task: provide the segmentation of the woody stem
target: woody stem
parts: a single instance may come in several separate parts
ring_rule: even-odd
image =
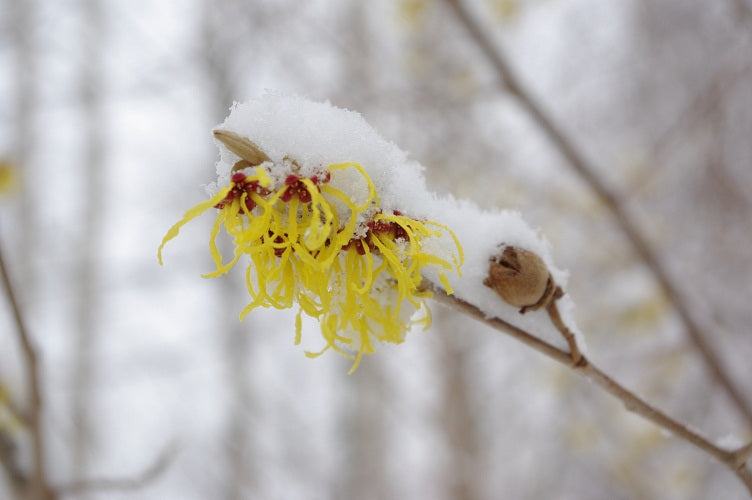
[[[546,307],[546,310],[552,322],[556,328],[562,335],[568,344],[572,363],[576,366],[583,362],[584,359],[577,344],[575,336],[572,332],[566,325],[562,319],[557,304],[557,300],[563,296],[561,288],[557,287],[556,292]]]
[[[457,20],[461,23],[499,78],[499,85],[514,97],[572,168],[600,199],[612,214],[617,225],[632,244],[636,253],[653,274],[658,284],[671,301],[685,327],[688,337],[711,374],[728,395],[733,403],[748,422],[752,422],[752,406],[730,374],[712,341],[708,338],[683,295],[638,225],[629,214],[621,197],[602,180],[595,165],[591,164],[582,151],[568,136],[560,125],[556,123],[527,89],[509,64],[503,52],[470,13],[462,0],[445,0]],[[750,9],[746,8],[744,12],[746,19],[750,19]]]
[[[453,296],[447,295],[444,290],[424,280],[420,288],[433,291],[434,299],[516,339],[571,369],[576,373],[588,379],[622,402],[627,410],[648,420],[713,457],[732,471],[752,494],[752,475],[744,462],[740,463],[739,452],[724,450],[688,427],[654,407],[626,388],[618,383],[581,354],[578,362],[574,363],[573,353],[568,353],[526,331],[499,318],[489,317],[475,305]]]
[[[0,251],[0,276],[5,293],[10,304],[18,338],[25,364],[26,373],[28,380],[28,403],[30,407],[26,417],[32,443],[32,455],[33,473],[31,477],[31,485],[39,491],[44,492],[48,491],[45,462],[45,451],[42,426],[42,395],[38,357],[25,323],[5,263],[1,248]]]

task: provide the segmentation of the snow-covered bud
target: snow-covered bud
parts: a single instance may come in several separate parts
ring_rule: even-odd
[[[488,276],[484,281],[484,285],[494,289],[501,298],[510,305],[521,308],[519,312],[524,314],[527,310],[536,310],[546,306],[551,300],[555,287],[548,269],[542,259],[532,252],[517,247],[507,246],[502,253],[491,258],[489,267]]]

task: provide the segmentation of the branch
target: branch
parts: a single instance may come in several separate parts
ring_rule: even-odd
[[[628,215],[618,195],[605,185],[596,173],[596,168],[587,161],[583,153],[568,139],[563,130],[544,112],[542,108],[520,83],[516,75],[511,69],[502,53],[483,32],[478,24],[470,15],[464,6],[462,0],[445,0],[455,15],[493,67],[506,90],[513,95],[534,121],[544,132],[555,147],[587,185],[595,192],[612,214],[621,230],[632,244],[637,254],[652,272],[660,286],[673,304],[687,331],[688,336],[715,379],[727,393],[741,414],[747,419],[748,423],[752,423],[752,406],[741,393],[724,367],[722,362],[702,333],[698,323],[691,315],[687,304],[683,301],[677,288],[669,278],[668,273],[662,265],[635,223]]]
[[[23,471],[20,467],[17,455],[17,449],[15,443],[8,433],[0,429],[0,465],[2,465],[6,472],[13,490],[18,496],[25,487],[28,480]]]
[[[19,408],[9,392],[1,382],[0,385],[0,407],[4,407],[14,421],[23,426],[28,426],[28,415]]]
[[[16,326],[16,330],[25,364],[26,374],[28,381],[28,396],[29,411],[26,419],[32,442],[32,452],[33,472],[30,478],[31,487],[41,495],[49,496],[50,492],[47,482],[44,459],[45,453],[43,435],[41,424],[42,399],[39,369],[37,355],[25,325],[7,270],[0,248],[0,272],[3,287],[9,301]]]
[[[734,452],[735,461],[739,466],[746,465],[746,464],[752,456],[752,441],[746,445],[740,448]]]
[[[588,361],[583,360],[583,356],[578,346],[574,335],[564,322],[561,317],[556,301],[563,296],[563,291],[558,286],[553,297],[546,307],[546,310],[553,324],[566,340],[569,346],[571,359],[575,366]]]
[[[649,404],[608,376],[582,354],[575,362],[571,353],[566,352],[520,328],[499,318],[489,317],[474,305],[456,297],[447,295],[444,290],[429,284],[424,280],[423,288],[432,291],[436,300],[518,340],[571,369],[576,373],[593,382],[622,402],[627,410],[650,421],[681,439],[692,444],[705,453],[713,457],[732,471],[752,494],[752,476],[746,466],[746,458],[740,459],[743,453],[724,450],[691,429]],[[752,450],[747,449],[745,453],[751,454]]]
[[[682,128],[689,129],[701,125],[700,119],[709,115],[718,109],[723,103],[723,98],[729,95],[740,82],[747,77],[752,69],[752,65],[746,64],[742,67],[724,68],[718,71],[713,77],[709,79],[707,84],[695,94],[687,105],[680,111],[667,128],[658,134],[653,143],[652,150],[653,157],[660,158]]]
[[[177,448],[174,443],[167,446],[156,458],[153,463],[140,473],[132,477],[83,479],[59,486],[56,490],[60,495],[71,495],[91,492],[94,491],[113,491],[126,492],[141,489],[159,477],[169,466],[173,460],[177,452]]]
[[[731,0],[735,11],[736,17],[741,20],[747,23],[752,23],[752,9],[748,4],[747,0]]]

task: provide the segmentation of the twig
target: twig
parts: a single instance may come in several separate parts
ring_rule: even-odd
[[[752,65],[746,63],[742,68],[724,68],[717,72],[699,92],[691,98],[689,103],[680,111],[667,128],[658,134],[653,143],[651,152],[653,157],[660,159],[674,140],[677,134],[683,129],[690,129],[701,123],[700,118],[710,115],[722,105],[724,96],[729,95],[740,82],[752,72]]]
[[[736,474],[752,495],[752,477],[746,467],[746,459],[740,462],[739,453],[722,449],[696,432],[652,406],[614,380],[598,368],[584,355],[575,363],[571,355],[526,331],[499,318],[489,317],[474,305],[453,296],[449,296],[441,289],[435,286],[428,287],[434,294],[434,299],[478,320],[495,329],[509,335],[571,369],[576,373],[588,379],[622,402],[627,410],[641,416],[678,437],[692,444],[704,452],[712,456]]]
[[[17,423],[23,426],[29,426],[29,419],[28,415],[24,412],[12,401],[8,401],[6,404],[6,408],[13,419]]]
[[[575,336],[562,320],[557,304],[557,300],[563,296],[563,291],[558,286],[552,298],[545,308],[553,324],[566,340],[570,350],[570,356],[575,366],[579,365],[584,359],[578,345],[577,344]]]
[[[24,472],[20,467],[17,455],[17,450],[15,442],[7,432],[0,430],[0,463],[5,470],[9,479],[14,492],[19,493],[26,487],[28,480]]]
[[[752,484],[752,474],[746,464],[742,464],[736,471],[736,473],[740,480],[745,484]]]
[[[15,420],[19,425],[28,426],[28,417],[25,412],[21,410],[8,392],[4,388],[2,384],[0,384],[0,407],[5,407],[11,418]]]
[[[169,467],[177,452],[177,448],[175,444],[171,444],[164,449],[149,466],[140,473],[132,477],[116,478],[100,478],[79,480],[57,487],[56,490],[60,495],[71,495],[95,491],[116,491],[125,492],[140,489],[144,487],[156,479]]]
[[[41,496],[48,496],[50,491],[47,481],[45,463],[45,452],[43,434],[41,422],[43,404],[42,399],[38,361],[37,355],[25,325],[7,270],[3,257],[2,250],[0,248],[0,272],[4,289],[11,307],[19,342],[22,350],[28,382],[28,399],[29,409],[27,417],[28,428],[31,436],[33,472],[30,478],[30,487]]]
[[[445,291],[431,284],[424,280],[421,286],[421,290],[429,290],[434,293],[433,299],[450,306],[455,309],[513,337],[523,343],[565,365],[573,365],[570,353],[544,341],[526,331],[498,318],[492,317],[488,317],[474,305],[460,299],[454,296],[448,296]]]
[[[660,286],[671,301],[686,328],[689,338],[714,377],[728,394],[734,404],[749,423],[752,423],[752,404],[746,400],[727,372],[718,356],[704,337],[697,322],[690,313],[688,305],[683,301],[678,290],[669,278],[668,274],[637,227],[636,223],[631,220],[618,196],[597,176],[595,169],[535,100],[520,83],[501,52],[483,32],[478,24],[468,13],[461,0],[446,0],[457,18],[463,25],[495,70],[506,90],[513,95],[548,137],[551,142],[588,186],[596,193],[611,212],[622,231],[631,242],[637,254],[652,272]]]
[[[752,441],[746,445],[740,448],[734,452],[734,456],[737,463],[739,466],[746,464],[749,459],[752,458]]]
[[[737,17],[741,20],[748,23],[752,23],[752,9],[746,0],[732,0],[733,6],[736,12]]]

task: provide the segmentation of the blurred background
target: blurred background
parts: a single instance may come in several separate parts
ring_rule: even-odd
[[[192,222],[166,250],[166,266],[159,268],[155,252],[164,233],[187,208],[206,198],[202,186],[213,180],[217,153],[210,134],[234,102],[254,98],[270,87],[360,111],[373,126],[424,164],[431,189],[475,200],[480,206],[517,209],[551,241],[557,264],[571,271],[568,289],[592,359],[615,378],[711,438],[731,446],[752,438],[750,421],[712,377],[672,303],[591,187],[582,181],[517,98],[507,92],[489,62],[444,0],[208,1],[1,0],[0,5],[0,244],[27,325],[40,357],[46,461],[51,485],[67,485],[62,498],[79,499],[670,499],[745,498],[745,490],[732,474],[687,444],[626,412],[620,403],[529,348],[437,304],[431,330],[412,333],[402,346],[383,346],[348,377],[349,362],[331,353],[312,361],[294,344],[294,312],[256,311],[240,324],[238,314],[246,302],[241,273],[206,281],[199,276],[213,268],[207,246],[211,215]],[[752,258],[752,8],[747,0],[464,0],[468,8],[532,96],[585,155],[644,236],[748,406],[752,403]],[[31,468],[30,437],[9,408],[29,409],[25,365],[7,297],[0,302],[0,434],[24,471]],[[13,498],[7,460],[1,460],[0,498]],[[317,325],[306,322],[304,336],[317,337]]]

